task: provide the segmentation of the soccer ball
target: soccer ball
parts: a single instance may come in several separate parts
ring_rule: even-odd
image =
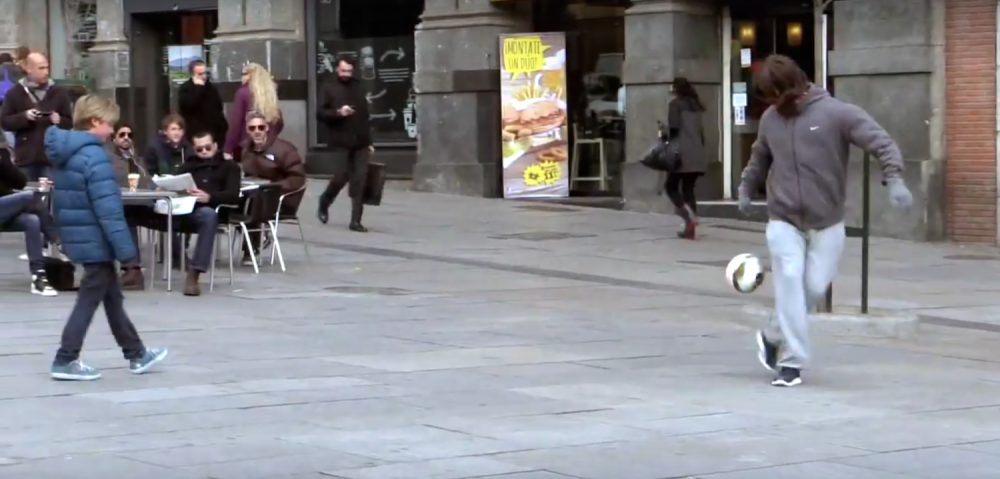
[[[760,260],[755,256],[751,254],[741,254],[734,257],[727,266],[726,271],[726,279],[738,292],[746,294],[754,291],[763,283],[765,275],[764,267]]]

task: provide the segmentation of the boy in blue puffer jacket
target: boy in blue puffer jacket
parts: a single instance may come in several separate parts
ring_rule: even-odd
[[[84,273],[75,305],[63,330],[61,344],[51,369],[51,376],[58,380],[95,380],[100,378],[99,371],[81,362],[79,357],[88,328],[99,305],[103,304],[112,333],[130,364],[130,372],[141,375],[167,356],[167,349],[146,348],[123,307],[123,293],[118,281],[116,260],[124,265],[136,263],[137,249],[133,242],[125,219],[120,188],[113,167],[103,147],[119,117],[119,108],[111,99],[88,95],[77,100],[73,114],[73,131],[52,127],[46,130],[44,141],[46,154],[53,164],[53,210],[63,236],[64,253],[75,263],[83,265]]]

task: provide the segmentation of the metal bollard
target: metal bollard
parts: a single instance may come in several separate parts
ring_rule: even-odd
[[[846,227],[847,237],[860,237],[861,243],[861,314],[869,314],[869,274],[870,252],[869,248],[870,228],[870,173],[871,159],[870,154],[865,153],[863,158],[862,213],[862,224],[860,228]],[[832,313],[833,303],[833,285],[831,284],[826,293],[825,300],[822,304],[817,305],[817,312],[824,313]]]

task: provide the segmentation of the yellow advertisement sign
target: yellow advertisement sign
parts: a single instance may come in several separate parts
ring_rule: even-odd
[[[532,33],[500,36],[501,68],[502,143],[504,198],[550,198],[567,197],[569,193],[567,110],[566,95],[566,44],[564,33]]]

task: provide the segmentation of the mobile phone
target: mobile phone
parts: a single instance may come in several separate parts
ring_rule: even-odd
[[[53,113],[55,113],[52,111],[37,111],[38,115],[43,116],[49,116]]]

